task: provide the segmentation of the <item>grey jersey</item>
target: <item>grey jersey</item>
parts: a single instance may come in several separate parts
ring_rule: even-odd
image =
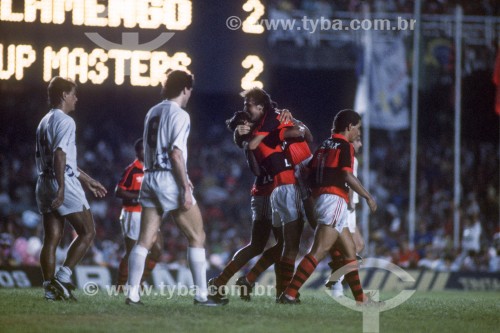
[[[182,151],[185,163],[187,160],[187,141],[190,130],[190,119],[189,114],[180,107],[177,103],[166,100],[151,108],[147,114],[145,120],[143,141],[144,139],[144,170],[171,170],[172,168],[169,153],[176,147]]]
[[[59,147],[66,155],[66,162],[65,173],[69,176],[79,176],[77,165],[77,155],[75,135],[76,126],[74,120],[59,109],[52,109],[43,117],[36,131],[36,164],[38,175],[42,174],[54,176],[53,157],[55,152]]]

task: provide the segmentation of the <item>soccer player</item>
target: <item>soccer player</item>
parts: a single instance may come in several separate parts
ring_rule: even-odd
[[[273,107],[273,103],[270,97],[263,89],[255,88],[241,93],[245,101],[245,111],[251,115],[252,122],[259,124],[253,132],[250,141],[243,144],[249,149],[253,150],[261,168],[265,170],[271,175],[276,186],[271,195],[272,218],[273,226],[281,229],[280,235],[283,239],[283,251],[277,269],[277,290],[281,291],[291,280],[295,267],[295,260],[298,253],[305,215],[301,198],[296,185],[297,181],[294,172],[294,168],[282,145],[286,139],[304,137],[304,129],[290,123],[279,123],[280,116]],[[246,135],[250,131],[241,129],[239,135]]]
[[[118,279],[117,284],[121,291],[128,280],[128,261],[130,253],[139,236],[141,212],[141,207],[138,201],[139,193],[144,175],[143,167],[144,155],[143,139],[141,138],[135,141],[134,147],[136,158],[125,170],[115,189],[115,195],[123,200],[123,206],[120,217],[120,222],[124,238],[125,248],[125,254],[121,259],[118,271]],[[144,281],[150,276],[160,258],[163,247],[163,243],[160,230],[158,234],[151,250],[147,257],[144,272],[141,280]]]
[[[270,201],[270,196],[275,186],[271,176],[259,169],[258,164],[252,151],[245,150],[248,163],[252,171],[256,176],[254,184],[251,190],[252,230],[250,243],[236,252],[230,261],[218,276],[209,280],[209,286],[216,286],[219,297],[224,297],[221,287],[226,285],[230,278],[254,257],[262,253],[266,245],[272,229],[276,238],[279,231],[278,227],[273,229],[271,219],[272,213]],[[249,139],[250,134],[243,136],[238,136],[235,130],[238,125],[244,125],[253,129],[254,125],[251,121],[250,116],[247,112],[237,111],[232,118],[226,121],[227,126],[234,134],[235,143],[241,148],[244,141]],[[249,300],[249,287],[241,292],[242,298]],[[240,277],[236,283],[238,285],[247,287]],[[270,254],[279,257],[279,251],[275,251]],[[274,262],[277,258],[273,257],[270,264]]]
[[[223,305],[227,303],[208,294],[206,276],[205,234],[200,210],[192,193],[192,186],[187,173],[187,141],[190,130],[190,116],[184,109],[189,101],[193,87],[194,77],[184,71],[176,70],[168,73],[162,91],[162,96],[164,100],[150,109],[146,116],[144,126],[144,169],[145,173],[139,196],[139,201],[142,207],[140,232],[138,241],[132,250],[129,259],[128,295],[126,301],[127,305],[141,305],[139,292],[141,278],[143,274],[146,258],[157,237],[163,213],[170,213],[175,222],[187,239],[189,245],[187,253],[188,261],[196,290],[195,291],[194,305],[214,306]]]
[[[308,143],[313,142],[313,136],[307,127],[297,119],[291,118],[291,121],[294,126],[296,131],[292,131],[288,128],[284,133],[284,141],[282,147],[285,151],[287,157],[294,168],[294,173],[297,183],[296,191],[298,190],[303,203],[306,217],[311,226],[315,229],[315,220],[313,212],[313,201],[310,195],[310,191],[307,179],[306,165],[312,156]],[[270,266],[275,263],[279,263],[281,261],[276,259],[276,251],[282,252],[282,241],[279,241],[276,245],[265,251],[256,263],[246,275],[239,278],[236,283],[240,288],[241,298],[245,300],[250,300],[250,293],[258,277],[264,271]],[[275,268],[277,279],[276,295],[278,298],[283,290],[278,264]],[[281,124],[274,122],[276,128]],[[297,130],[300,135],[296,136]],[[240,129],[245,127],[240,125]]]
[[[357,203],[359,203],[359,197],[357,193],[349,189],[348,222],[348,227],[353,239],[355,245],[356,253],[360,254],[364,248],[364,241],[359,229],[356,225],[356,213],[355,208]],[[335,277],[334,272],[342,266],[342,255],[335,246],[331,251],[333,260],[329,265],[332,267],[332,273],[325,286],[332,289],[332,295],[335,297],[343,297],[343,288],[342,283],[344,275],[337,279]],[[361,136],[358,136],[352,143],[355,154],[358,154],[359,150],[362,146]],[[358,170],[358,160],[355,155],[353,166],[353,175],[357,178]],[[357,259],[360,260],[361,256],[357,255]]]
[[[38,207],[41,214],[44,230],[44,238],[40,256],[40,261],[44,282],[45,300],[75,299],[72,292],[75,288],[71,281],[71,276],[74,268],[87,252],[95,235],[95,228],[93,218],[81,184],[91,191],[96,198],[103,198],[107,192],[103,185],[89,176],[77,166],[77,155],[75,134],[76,126],[74,121],[68,114],[74,111],[77,100],[76,91],[76,85],[73,81],[56,76],[50,82],[48,86],[48,98],[50,110],[42,119],[36,131],[36,164],[38,175],[38,179],[36,187],[36,198]],[[55,274],[56,256],[56,249],[62,238],[65,220],[69,221],[77,235],[69,247],[65,261]]]
[[[314,241],[310,251],[301,261],[292,280],[279,299],[280,303],[289,304],[298,304],[297,296],[298,291],[315,269],[319,261],[324,258],[339,238],[339,244],[345,257],[344,263],[347,267],[348,272],[345,277],[358,304],[367,304],[373,302],[368,295],[364,293],[360,283],[354,243],[347,227],[348,186],[365,199],[372,212],[376,211],[377,205],[373,198],[366,190],[352,172],[354,156],[354,148],[350,143],[360,135],[361,118],[354,110],[341,110],[334,119],[331,138],[324,141],[314,155],[310,165],[311,169],[312,194],[315,199],[315,210],[317,218],[317,224]]]

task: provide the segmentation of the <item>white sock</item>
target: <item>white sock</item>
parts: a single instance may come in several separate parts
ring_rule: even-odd
[[[208,290],[207,291],[206,269],[206,265],[205,248],[197,248],[189,247],[187,253],[188,261],[193,278],[194,283],[196,290],[196,294],[195,298],[199,301],[203,302],[207,300]]]
[[[56,279],[64,283],[71,283],[71,278],[72,272],[70,268],[66,266],[61,266],[56,274]]]
[[[131,251],[128,264],[129,268],[129,274],[127,283],[128,287],[128,296],[132,301],[136,302],[140,300],[139,289],[140,291],[140,284],[144,269],[145,265],[145,261],[148,254],[148,250],[141,246],[136,244]]]

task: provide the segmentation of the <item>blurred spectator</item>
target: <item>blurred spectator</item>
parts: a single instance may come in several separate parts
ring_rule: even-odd
[[[395,263],[402,268],[415,268],[417,267],[417,263],[419,263],[420,257],[419,253],[415,250],[410,250],[409,245],[408,247],[408,243],[406,240],[401,243],[401,247],[398,253],[397,260],[393,262]]]
[[[481,224],[479,220],[472,221],[469,217],[464,220],[464,227],[462,237],[462,250],[466,253],[472,251],[478,253],[481,247],[480,240],[482,229]]]
[[[0,236],[0,267],[5,266],[7,267],[12,266],[16,266],[17,264],[16,260],[13,258],[12,254],[13,236],[7,233],[1,233]]]

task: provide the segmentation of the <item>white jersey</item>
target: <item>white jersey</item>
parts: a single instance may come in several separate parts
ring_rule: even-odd
[[[44,117],[41,121],[37,129],[36,136],[36,165],[38,174],[41,175],[55,176],[53,164],[53,159],[54,153],[59,147],[66,155],[66,164],[65,171],[66,175],[78,177],[80,174],[77,167],[77,155],[75,134],[76,126],[74,120],[60,109],[51,109]]]
[[[356,178],[358,175],[358,160],[355,156],[354,158],[353,173],[353,174]],[[354,204],[360,203],[359,202],[359,194],[358,196],[357,192],[353,191],[352,202]]]
[[[168,154],[176,147],[181,150],[185,161],[187,164],[187,141],[190,130],[190,119],[189,114],[185,111],[176,103],[171,101],[166,100],[151,108],[147,114],[145,119],[143,140],[144,140],[144,171],[159,170],[172,170],[172,165]]]

